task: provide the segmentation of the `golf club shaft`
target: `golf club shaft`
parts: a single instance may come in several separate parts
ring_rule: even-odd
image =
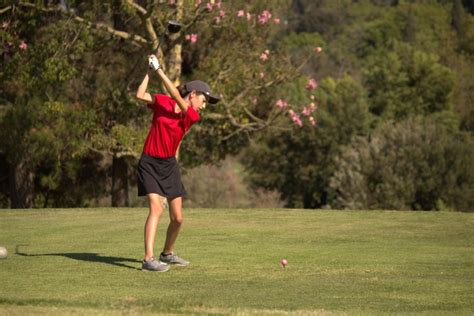
[[[158,56],[159,49],[161,44],[164,39],[164,35],[162,32],[159,39],[159,41],[158,45],[156,49],[155,55]]]

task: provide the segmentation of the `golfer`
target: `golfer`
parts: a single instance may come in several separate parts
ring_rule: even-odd
[[[190,127],[200,119],[199,112],[205,108],[206,103],[217,103],[220,99],[213,95],[208,85],[202,81],[191,81],[177,88],[173,84],[163,71],[155,54],[148,57],[149,68],[159,76],[170,96],[159,94],[151,94],[147,91],[149,79],[148,72],[139,87],[136,96],[140,100],[146,103],[153,112],[152,122],[138,166],[138,196],[148,196],[149,204],[149,213],[144,227],[145,253],[142,265],[142,270],[166,272],[171,264],[187,266],[189,262],[177,256],[173,249],[183,220],[182,211],[182,197],[186,194],[181,179],[179,166],[175,156],[181,140]],[[170,221],[167,231],[165,244],[158,261],[154,255],[154,246],[158,223],[163,211],[162,196],[168,200]]]

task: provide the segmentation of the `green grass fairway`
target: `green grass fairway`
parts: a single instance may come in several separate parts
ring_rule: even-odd
[[[239,314],[287,314],[316,315],[390,314],[461,315],[474,313],[474,214],[425,212],[345,211],[321,211],[274,209],[185,209],[185,222],[175,250],[192,263],[188,268],[173,267],[167,274],[139,271],[143,248],[143,228],[147,209],[82,209],[0,210],[0,245],[6,246],[10,253],[8,258],[0,261],[0,314],[14,315],[33,314]],[[163,215],[157,239],[157,252],[161,249],[168,217]],[[286,270],[279,266],[280,258],[288,258],[289,264]]]

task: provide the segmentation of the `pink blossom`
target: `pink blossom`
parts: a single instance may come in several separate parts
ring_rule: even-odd
[[[313,95],[311,95],[310,98],[311,100],[315,100],[315,96]]]
[[[310,102],[309,108],[311,112],[313,112],[317,110],[317,106],[313,101],[311,104]]]
[[[220,9],[221,7],[221,0],[218,0],[215,5],[216,5],[216,7]]]
[[[212,3],[210,2],[208,2],[206,6],[206,8],[209,10],[207,11],[212,11],[213,7]]]
[[[197,7],[201,5],[202,1],[203,0],[196,0],[195,3],[196,8]]]
[[[295,116],[293,119],[293,122],[297,125],[301,127],[303,126],[303,125],[302,121],[299,116]]]
[[[248,11],[246,15],[248,21],[250,21],[252,17],[252,16]]]
[[[320,47],[316,47],[314,50],[315,53],[320,53],[322,50],[322,48]]]
[[[170,5],[174,5],[175,4],[175,0],[168,0],[168,4]]]
[[[192,35],[187,35],[186,34],[185,39],[190,41],[191,43],[195,43],[198,39],[198,35],[196,34],[190,34]]]
[[[309,79],[307,85],[306,84],[306,89],[310,90],[310,91],[315,89],[316,87],[317,89],[317,85],[318,85],[315,79],[314,78],[310,78],[312,79]]]
[[[22,41],[21,42],[19,46],[20,49],[25,50],[28,48],[28,44],[27,46],[26,42]]]
[[[291,110],[289,111],[290,115],[290,116],[293,122],[297,125],[301,127],[302,127],[303,124],[301,119],[299,115],[295,113]]]
[[[268,54],[266,54],[265,52],[261,54],[260,57],[261,60],[264,61],[268,60],[269,56],[268,58]]]
[[[237,17],[244,17],[245,15],[245,11],[243,10],[239,10],[237,13]]]
[[[268,22],[272,15],[271,14],[268,10],[264,10],[261,15],[258,16],[258,21],[260,24],[264,24]]]
[[[260,79],[264,79],[265,75],[263,72],[260,72],[259,75]]]
[[[219,24],[224,17],[225,15],[225,11],[221,10],[220,11],[219,16],[215,17],[216,24]]]
[[[286,103],[283,99],[279,99],[275,104],[278,108],[282,109],[286,107],[287,105],[287,101]],[[291,109],[290,111],[292,111]]]
[[[313,118],[315,117],[310,116],[312,117],[309,117],[310,124],[313,126],[316,126],[317,123],[315,119]]]
[[[303,126],[302,120],[301,120],[300,116],[291,109],[288,112],[288,113],[292,120],[295,124],[301,127]]]
[[[309,116],[311,115],[311,111],[308,107],[304,107],[302,113],[304,116]]]
[[[278,23],[279,25],[281,21],[280,18],[276,18],[272,21],[274,21],[274,23],[278,25]]]

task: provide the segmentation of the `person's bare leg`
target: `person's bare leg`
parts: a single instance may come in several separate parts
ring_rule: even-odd
[[[163,211],[162,199],[160,195],[153,193],[148,194],[149,204],[149,214],[146,221],[144,229],[145,251],[145,255],[144,259],[147,260],[154,256],[154,250],[155,238],[160,217]]]
[[[182,212],[182,197],[178,197],[173,199],[168,199],[170,219],[170,223],[168,227],[166,240],[163,251],[164,254],[168,254],[172,252],[179,232],[183,221]]]

